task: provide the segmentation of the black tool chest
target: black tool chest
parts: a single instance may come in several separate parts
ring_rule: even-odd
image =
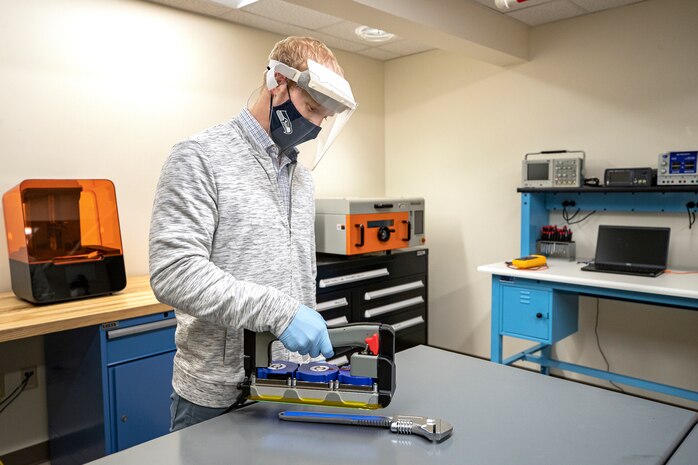
[[[396,335],[396,351],[402,350],[420,344],[427,344],[428,304],[428,248],[412,248],[393,252],[389,254],[363,255],[349,257],[325,254],[317,254],[317,309],[325,319],[330,327],[342,324],[365,321],[386,323],[394,327]]]

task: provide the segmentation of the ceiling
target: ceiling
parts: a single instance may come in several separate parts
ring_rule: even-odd
[[[354,32],[361,24],[330,14],[282,0],[261,0],[239,9],[232,8],[211,0],[147,0],[152,2],[209,16],[282,35],[308,35],[318,38],[330,47],[355,53],[383,61],[427,51],[438,47],[429,44],[428,41],[396,36],[384,43],[373,43],[362,40]],[[528,0],[503,12],[495,6],[495,0],[457,0],[463,3],[476,3],[488,8],[498,16],[511,18],[530,27],[640,2],[646,0]],[[381,28],[381,24],[367,24],[368,26]]]
[[[527,0],[523,3],[518,4],[503,12],[507,16],[520,21],[530,26],[536,26],[560,20],[583,15],[640,2],[646,0]],[[474,0],[493,9],[502,12],[495,5],[495,0]]]

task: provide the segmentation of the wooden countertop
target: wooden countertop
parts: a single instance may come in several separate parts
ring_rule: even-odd
[[[115,294],[46,305],[35,305],[17,298],[12,292],[0,293],[0,342],[2,342],[98,324],[122,319],[148,315],[172,309],[157,301],[150,287],[148,276],[128,277],[125,290]]]

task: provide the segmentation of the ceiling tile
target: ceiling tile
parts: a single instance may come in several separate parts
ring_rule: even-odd
[[[523,3],[517,3],[513,2],[509,9],[501,10],[495,5],[495,0],[476,0],[476,1],[497,11],[504,13],[519,10],[524,8],[528,8],[534,6],[553,1],[554,0],[528,0]]]
[[[638,3],[645,0],[570,0],[574,3],[580,6],[586,10],[590,12],[594,12],[603,10],[613,8],[624,6],[635,3]]]
[[[229,21],[282,35],[289,35],[306,36],[313,35],[313,31],[303,28],[256,15],[239,10],[233,9],[221,16],[221,18]]]
[[[348,41],[319,31],[310,31],[309,34],[314,37],[323,42],[332,49],[336,48],[351,52],[358,52],[358,51],[366,48],[366,44],[361,44],[357,42]]]
[[[555,0],[550,2],[535,6],[521,9],[507,14],[507,16],[514,18],[529,25],[534,26],[576,16],[586,14],[586,10],[568,0]]]
[[[341,21],[341,19],[317,11],[279,0],[261,0],[252,4],[242,8],[243,11],[276,20],[277,21],[309,29],[316,29],[328,26]]]
[[[378,48],[381,50],[390,52],[395,53],[401,56],[405,56],[414,54],[419,53],[433,49],[433,47],[413,41],[409,40],[402,40],[396,42],[378,46]]]
[[[395,53],[379,49],[380,48],[370,48],[362,50],[355,53],[365,56],[379,60],[384,61],[395,58],[399,57],[399,55]]]
[[[219,16],[230,10],[230,8],[223,5],[212,2],[208,0],[149,0],[152,2],[180,9],[211,16]]]
[[[327,27],[325,27],[320,29],[320,31],[342,39],[348,40],[362,44],[366,47],[370,47],[378,45],[377,43],[369,42],[362,39],[355,34],[355,29],[363,25],[348,21],[343,21]],[[402,40],[396,36],[385,43]]]

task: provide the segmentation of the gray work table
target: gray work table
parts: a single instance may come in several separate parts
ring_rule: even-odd
[[[425,346],[418,346],[397,354],[397,389],[391,405],[378,413],[434,416],[448,421],[454,425],[454,436],[439,444],[432,444],[421,437],[397,435],[378,428],[280,422],[276,414],[283,410],[302,410],[354,412],[342,409],[259,403],[93,462],[98,465],[127,464],[132,465],[160,463],[174,465],[253,463],[354,464],[422,464],[436,462],[448,464],[515,464],[519,465],[610,464],[664,464],[698,420],[695,412],[473,358]]]
[[[679,448],[671,458],[667,465],[694,465],[698,464],[698,427],[697,425],[681,444]]]

